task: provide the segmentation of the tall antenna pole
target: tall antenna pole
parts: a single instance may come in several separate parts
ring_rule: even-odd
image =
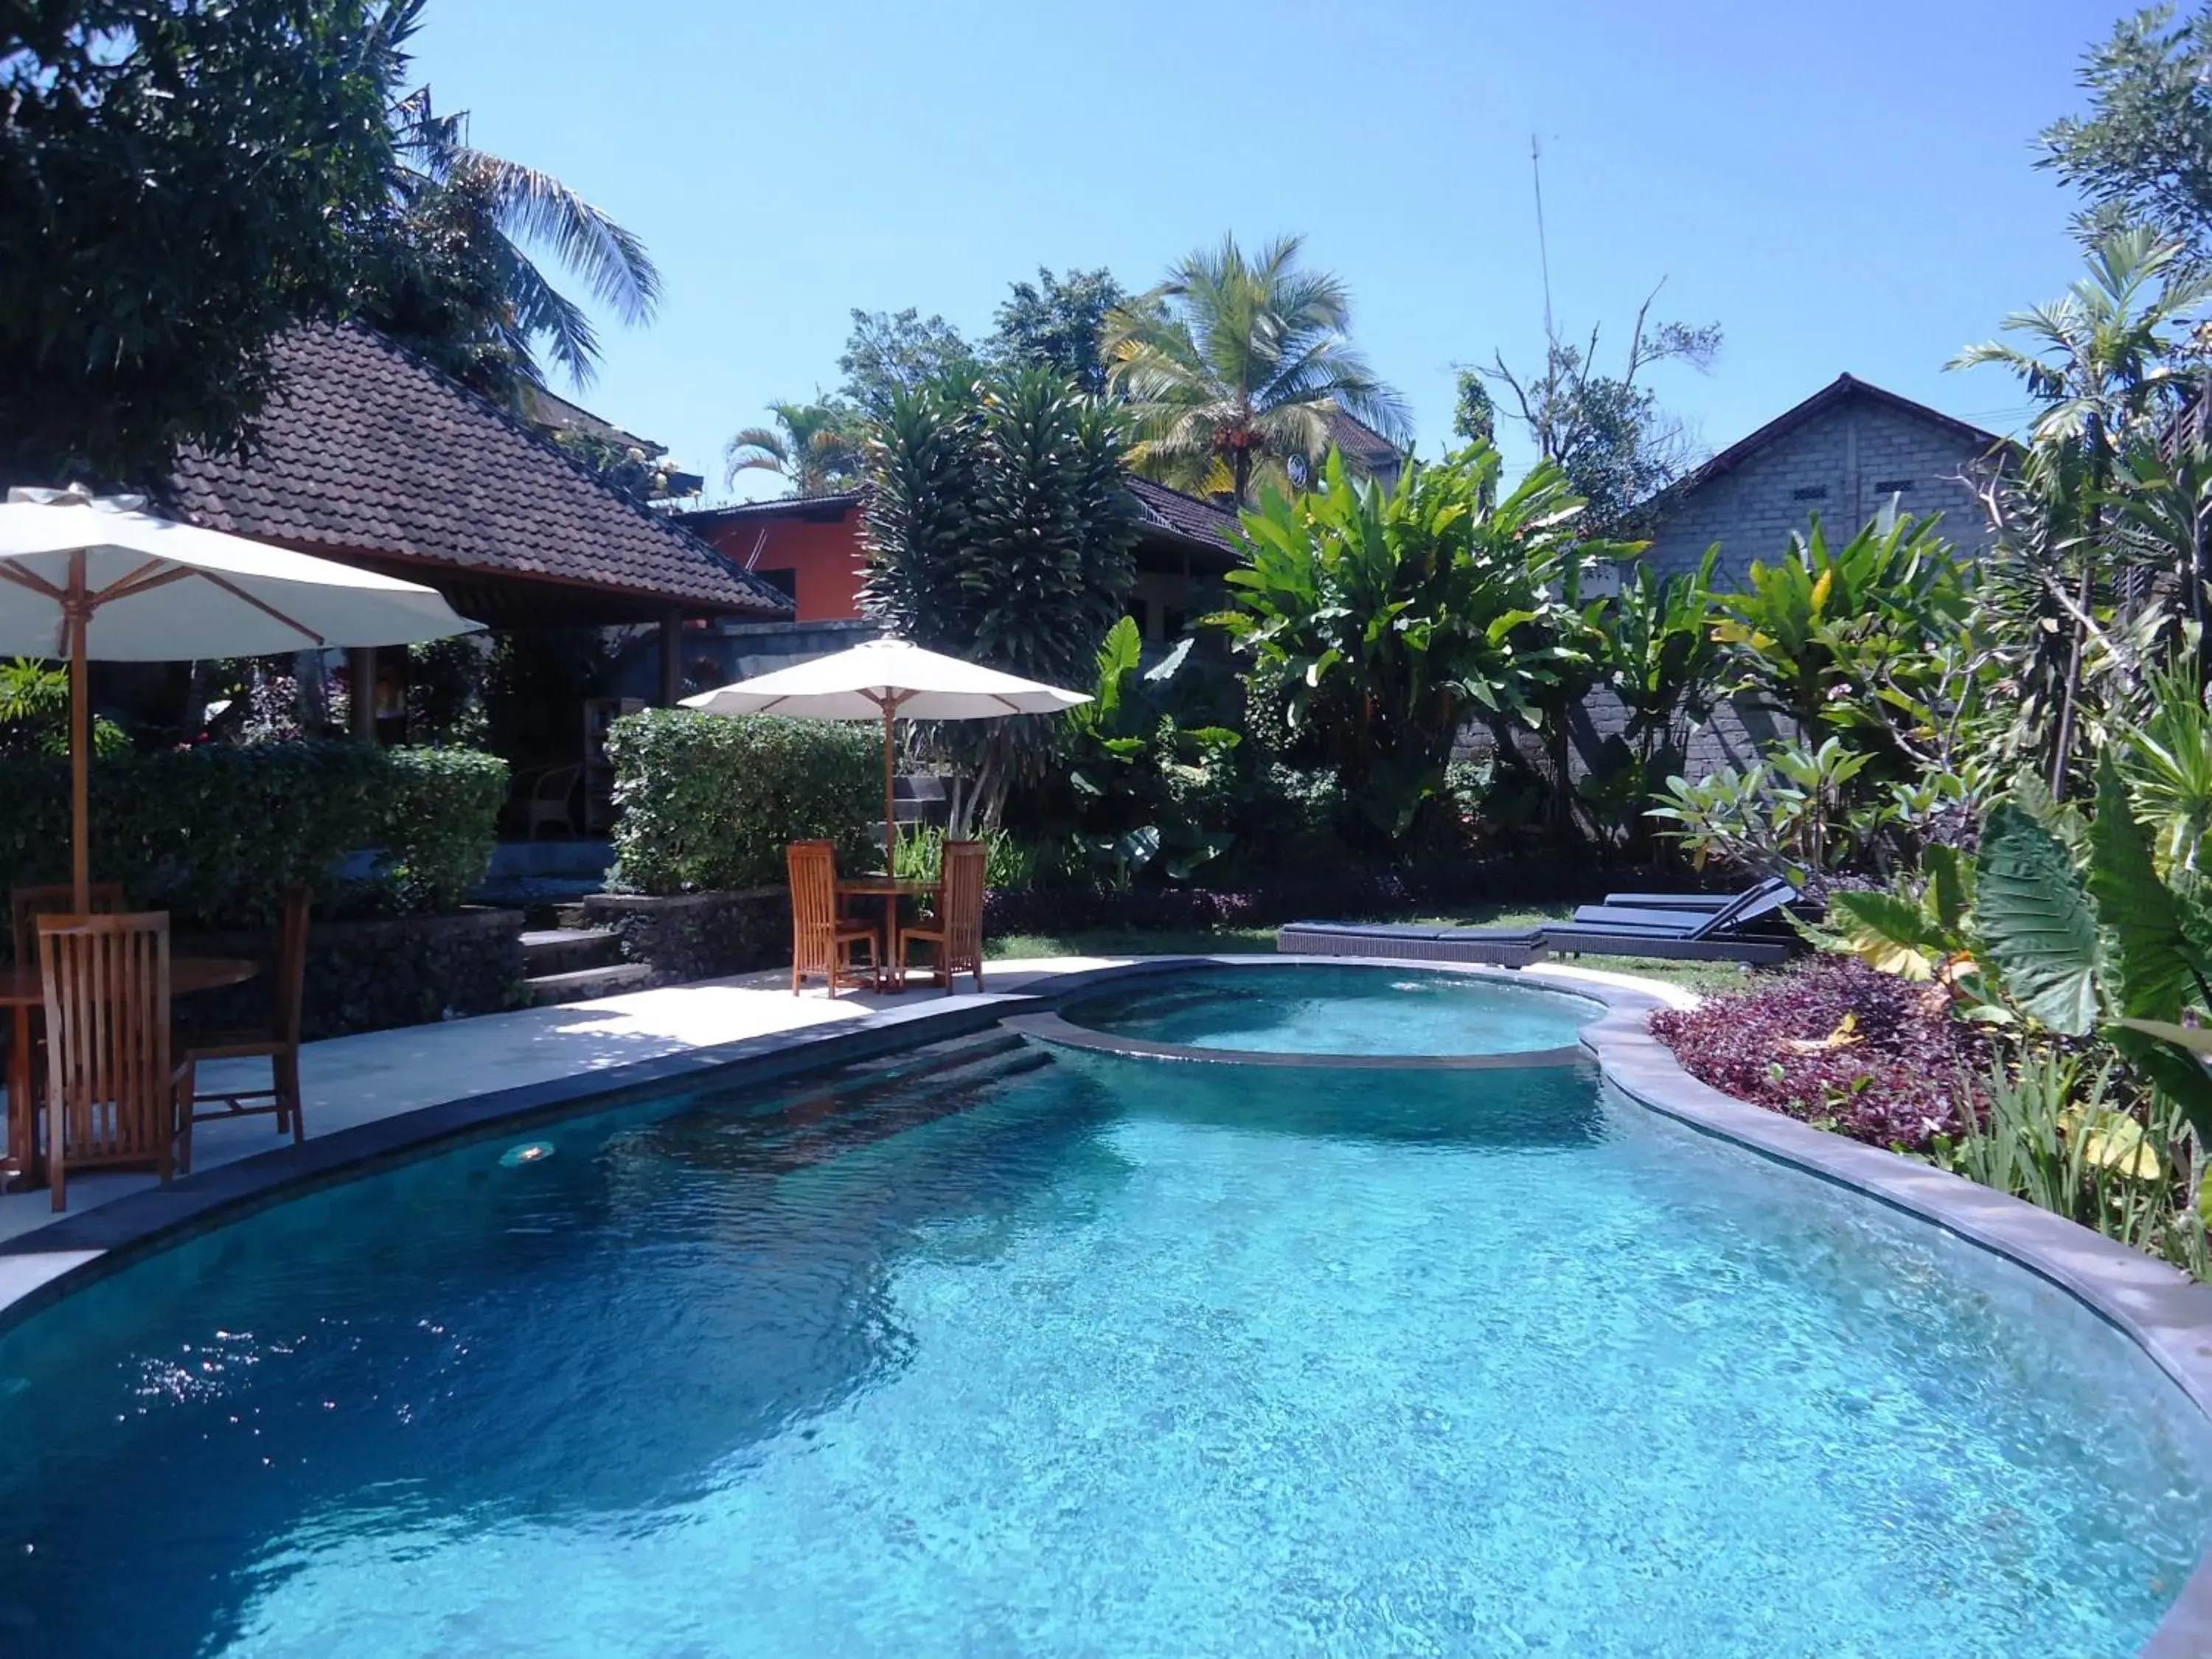
[[[1555,337],[1552,295],[1540,173],[1540,145],[1539,137],[1531,133],[1531,156],[1534,204],[1544,296],[1544,319],[1547,350]]]

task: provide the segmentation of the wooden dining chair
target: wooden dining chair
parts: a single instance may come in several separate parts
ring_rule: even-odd
[[[802,842],[787,847],[793,924],[793,992],[799,995],[804,978],[823,977],[832,998],[842,984],[859,982],[847,977],[851,973],[853,946],[865,941],[870,945],[871,967],[879,973],[885,960],[884,944],[874,926],[841,917],[837,909],[834,847],[828,842]]]
[[[46,1166],[55,1211],[65,1208],[68,1171],[100,1167],[150,1167],[162,1181],[190,1167],[192,1061],[171,1062],[169,918],[165,912],[41,915],[37,923],[47,1030]]]
[[[11,945],[15,962],[26,964],[36,962],[38,954],[36,920],[41,915],[72,912],[75,908],[75,893],[71,884],[19,884],[10,889]],[[90,911],[98,915],[121,912],[125,902],[120,883],[91,883],[87,892]]]
[[[186,1057],[194,1066],[216,1060],[266,1059],[270,1066],[270,1088],[195,1092],[191,1101],[191,1121],[196,1123],[234,1117],[274,1115],[277,1133],[289,1130],[296,1144],[304,1139],[300,1071],[301,1025],[310,908],[310,892],[303,883],[289,890],[281,913],[270,995],[270,1021],[266,1028],[195,1035],[189,1042]]]
[[[935,913],[898,932],[898,957],[902,973],[911,967],[908,947],[916,939],[932,943],[934,968],[950,996],[957,971],[972,971],[976,991],[982,991],[982,911],[985,891],[986,847],[977,841],[949,841],[945,843],[941,884]]]

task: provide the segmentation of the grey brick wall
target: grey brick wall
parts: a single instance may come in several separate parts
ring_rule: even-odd
[[[1721,569],[1727,580],[1740,580],[1753,560],[1772,560],[1816,514],[1832,536],[1850,537],[1883,506],[1899,484],[1903,508],[1917,514],[1942,513],[1944,533],[1966,552],[1979,552],[1989,536],[1966,476],[1982,460],[1978,445],[1947,428],[1862,396],[1844,400],[1768,445],[1731,470],[1684,494],[1660,525],[1646,557],[1664,573],[1693,568],[1711,544],[1721,544]]]

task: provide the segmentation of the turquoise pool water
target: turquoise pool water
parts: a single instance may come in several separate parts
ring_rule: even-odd
[[[0,1340],[0,1651],[15,1658],[507,1656],[1495,1655],[1993,1659],[2128,1655],[2150,1630],[2212,1531],[2205,1426],[2127,1343],[2069,1300],[1931,1231],[1610,1100],[1582,1067],[1462,1073],[1206,1066],[1076,1054],[944,1094],[911,1081],[861,1094],[701,1094],[475,1146],[290,1204],[116,1275]],[[501,1164],[525,1138],[551,1156]]]
[[[1534,1051],[1575,1046],[1579,1028],[1604,1012],[1591,1000],[1522,983],[1405,967],[1284,965],[1217,969],[1179,975],[1082,1000],[1065,1011],[1069,1020],[1093,1029],[1153,1042],[1258,1053],[1356,1055],[1455,1055]]]

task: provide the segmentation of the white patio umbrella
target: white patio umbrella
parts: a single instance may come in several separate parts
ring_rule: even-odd
[[[95,498],[82,492],[18,489],[0,507],[0,654],[67,659],[71,675],[72,845],[76,908],[83,911],[89,897],[88,660],[150,661],[273,654],[311,648],[398,645],[448,636],[477,629],[429,588],[224,533],[153,517],[133,497]]]
[[[959,720],[1058,712],[1091,701],[1088,695],[1064,690],[930,651],[896,639],[884,639],[686,698],[684,705],[720,714],[775,714],[802,718],[883,721],[886,862],[896,854],[894,719]]]

